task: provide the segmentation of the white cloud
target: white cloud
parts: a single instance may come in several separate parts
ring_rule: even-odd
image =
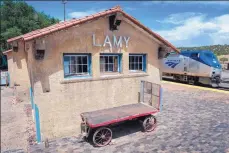
[[[203,14],[183,13],[181,14],[173,14],[171,15],[167,18],[162,21],[163,25],[165,23],[169,23],[175,25],[175,28],[174,28],[170,30],[166,30],[156,31],[166,39],[172,42],[174,45],[179,46],[185,46],[183,45],[193,46],[197,44],[195,44],[198,40],[200,46],[206,44],[202,44],[200,43],[204,41],[205,43],[214,44],[229,44],[229,14],[227,14],[210,19],[206,20],[206,15]],[[184,15],[184,17],[181,16]],[[208,40],[208,42],[205,41]],[[189,14],[189,18],[188,15]]]
[[[202,15],[201,13],[189,12],[186,12],[182,13],[178,13],[169,15],[166,19],[162,20],[156,20],[157,22],[162,23],[167,23],[176,24],[180,24],[184,23],[187,18],[193,17],[198,15]]]
[[[76,11],[68,13],[68,16],[71,18],[80,18],[90,15],[97,13],[101,11],[105,10],[107,9],[89,9],[91,10],[81,11]]]

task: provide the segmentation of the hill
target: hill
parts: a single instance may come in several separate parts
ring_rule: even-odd
[[[0,44],[1,44],[0,48],[0,52],[8,49],[10,47],[6,44],[7,39],[27,33],[37,29],[40,29],[51,25],[55,23],[59,22],[59,20],[54,18],[47,15],[42,12],[37,12],[33,7],[22,1],[4,0],[0,2],[1,4],[0,8],[1,16],[1,25]]]
[[[210,50],[214,52],[214,54],[218,56],[223,55],[229,55],[229,45],[225,45],[227,44],[223,45],[214,45],[208,46],[192,47],[178,47],[178,49],[183,50]]]

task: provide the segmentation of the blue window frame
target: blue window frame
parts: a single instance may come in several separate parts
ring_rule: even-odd
[[[121,58],[122,58],[121,54],[111,54],[105,53],[107,54],[100,54],[100,72],[121,72]]]
[[[91,74],[91,55],[89,54],[65,54],[63,55],[64,61],[64,77],[75,77],[90,76]]]
[[[129,70],[132,71],[142,71],[146,72],[146,54],[129,54]]]

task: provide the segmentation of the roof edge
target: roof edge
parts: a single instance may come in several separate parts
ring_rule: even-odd
[[[124,14],[124,16],[125,16],[137,25],[141,27],[142,29],[146,31],[154,37],[163,43],[168,47],[170,47],[175,51],[179,53],[181,52],[174,46],[158,34],[154,32],[150,29],[145,26],[133,17],[129,15],[123,11],[121,10],[120,12]]]
[[[133,17],[124,12],[119,5],[110,9],[88,16],[79,19],[75,19],[67,21],[60,23],[55,24],[45,28],[36,30],[23,35],[12,38],[7,40],[8,43],[22,39],[24,41],[29,41],[36,38],[49,34],[53,33],[57,31],[65,29],[76,25],[85,23],[92,20],[109,15],[110,14],[119,12],[121,13],[127,18],[135,24],[150,34],[168,47],[170,47],[175,51],[179,53],[181,52],[174,46],[158,34],[154,32],[150,29],[145,26]]]
[[[13,51],[12,50],[12,49],[11,49],[4,51],[1,53],[6,54]]]
[[[87,16],[78,19],[74,19],[67,21],[62,22],[52,25],[49,26],[49,27],[52,26],[63,24],[63,26],[59,28],[59,27],[55,29],[48,29],[44,32],[43,33],[45,34],[39,33],[35,35],[29,36],[27,37],[29,38],[24,38],[23,36],[31,33],[35,31],[43,30],[42,29],[38,29],[22,35],[8,39],[7,42],[8,43],[22,39],[25,41],[28,41],[41,36],[55,32],[61,30],[74,26],[80,24],[84,23],[88,21],[92,20],[105,16],[109,14],[119,12],[117,11],[122,11],[121,7],[118,5],[110,9]],[[67,22],[71,22],[70,24],[66,24]],[[48,27],[43,28],[43,29],[48,28]]]

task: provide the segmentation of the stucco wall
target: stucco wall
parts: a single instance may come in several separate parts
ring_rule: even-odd
[[[79,134],[80,130],[80,121],[81,123],[80,113],[84,112],[133,103],[137,103],[138,99],[138,93],[140,90],[140,80],[146,80],[157,83],[160,83],[160,78],[159,65],[157,57],[157,50],[159,44],[152,40],[146,35],[141,32],[128,23],[123,21],[118,31],[110,32],[108,25],[108,18],[103,18],[101,19],[62,31],[52,34],[44,38],[46,43],[46,50],[44,59],[40,61],[29,58],[32,66],[32,70],[34,91],[34,101],[38,106],[40,113],[42,139],[47,138],[52,139],[50,138]],[[64,79],[63,64],[63,53],[92,53],[92,79],[95,80],[88,79],[77,81],[68,82]],[[99,55],[103,52],[119,52],[123,54],[122,61],[122,72],[111,79],[102,77],[100,73],[99,62]],[[128,36],[130,37],[128,49],[124,46],[122,49],[103,47],[96,47],[92,46],[92,34],[96,34],[96,39],[101,43],[104,41],[105,35]],[[147,73],[137,75],[129,72],[129,53],[147,53]],[[33,42],[31,41],[29,46],[33,46]],[[28,51],[29,55],[32,52]]]
[[[29,74],[28,76],[27,54],[24,50],[24,43],[21,41],[19,41],[18,44],[18,50],[17,52],[13,52],[13,51],[7,53],[8,66],[8,70],[10,75],[10,86],[14,86],[14,85],[18,86],[19,89],[20,87],[20,91],[24,92],[24,91],[28,92],[28,88],[30,87]]]
[[[13,57],[13,53],[11,52],[9,52],[5,55],[7,55],[8,68],[8,72],[10,76],[10,80],[9,83],[10,87],[13,87],[14,85],[14,79],[13,70],[14,66]]]

